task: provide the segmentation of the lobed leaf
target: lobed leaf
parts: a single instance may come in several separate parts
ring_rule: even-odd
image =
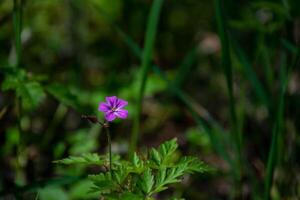
[[[125,200],[141,200],[145,199],[141,196],[130,192],[127,192],[123,193],[120,197],[120,199]]]
[[[174,167],[172,168],[163,168],[159,169],[159,171],[156,177],[156,182],[154,190],[151,193],[151,195],[155,193],[157,193],[164,190],[168,188],[167,185],[174,183],[180,182],[180,179],[177,179],[184,174],[184,168],[178,167]]]
[[[134,167],[139,167],[142,163],[142,162],[139,157],[138,157],[136,152],[133,154],[132,163]]]
[[[195,157],[190,156],[186,156],[182,158],[181,158],[179,162],[179,165],[181,165],[185,167],[186,169],[185,168],[186,173],[192,173],[196,172],[201,173],[208,171],[210,171],[209,170],[208,166],[197,158]]]
[[[162,161],[162,159],[159,152],[155,149],[153,149],[155,148],[151,149],[150,155],[152,160],[154,161],[156,165],[160,165]]]
[[[70,156],[69,158],[61,159],[63,160],[54,161],[54,163],[70,165],[73,164],[85,164],[89,165],[93,164],[100,165],[104,165],[107,161],[106,157],[104,156],[99,156],[98,154],[94,153],[89,153],[79,156]]]
[[[124,165],[120,165],[111,173],[113,173],[113,177],[115,181],[119,184],[123,184],[123,183],[127,177],[130,171],[129,170],[128,166]]]
[[[138,183],[138,184],[141,188],[142,190],[145,194],[149,194],[151,191],[154,184],[154,175],[153,177],[152,172],[150,168],[148,168],[148,170],[147,168],[141,177]]]
[[[100,192],[100,194],[110,193],[111,192],[117,189],[118,186],[113,180],[110,173],[109,172],[105,173],[96,175],[89,175],[88,178],[93,182],[94,186],[91,191],[92,192]]]
[[[14,90],[16,94],[16,96],[21,98],[23,106],[26,108],[36,108],[42,101],[45,97],[45,93],[43,88],[40,84],[40,83],[35,81],[29,80],[28,79],[24,70],[18,69],[17,71],[16,69],[7,72],[4,80],[2,84],[2,88],[4,91],[9,90]]]
[[[164,143],[159,146],[158,151],[159,154],[158,155],[155,151],[157,150],[153,150],[153,154],[154,158],[155,161],[161,164],[168,164],[173,157],[172,156],[173,154],[176,150],[178,146],[176,137],[173,139]]]

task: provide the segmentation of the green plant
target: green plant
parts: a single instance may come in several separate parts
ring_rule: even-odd
[[[143,154],[134,153],[131,160],[123,160],[117,155],[112,155],[112,171],[108,170],[110,165],[108,156],[99,155],[94,153],[84,154],[80,156],[72,156],[55,162],[55,163],[71,165],[72,164],[76,165],[80,164],[85,165],[98,165],[104,170],[99,173],[88,176],[95,186],[91,188],[91,192],[98,192],[103,199],[129,199],[133,200],[146,199],[154,199],[155,194],[165,190],[172,184],[180,182],[184,175],[194,173],[202,173],[208,170],[207,166],[196,157],[184,156],[177,159],[176,152],[178,145],[175,138],[160,145],[157,149],[153,148],[147,152]]]

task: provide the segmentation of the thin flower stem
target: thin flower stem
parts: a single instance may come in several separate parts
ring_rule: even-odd
[[[111,139],[110,135],[109,128],[105,128],[106,130],[108,142],[109,148],[109,165],[110,171],[112,174],[112,160],[111,145]]]
[[[108,129],[108,125],[99,121],[97,121],[102,127],[106,129],[107,127]]]
[[[105,130],[107,137],[108,146],[109,162],[109,170],[112,175],[112,160],[111,141],[110,133],[108,124],[105,122],[106,123],[97,122],[102,125],[102,126]]]
[[[101,125],[105,130],[107,137],[108,148],[109,160],[109,170],[112,176],[112,161],[111,140],[109,128],[109,124],[108,121],[106,121],[102,122],[97,119],[97,117],[93,116],[85,115],[80,116],[84,119],[86,119],[92,123],[97,123]]]

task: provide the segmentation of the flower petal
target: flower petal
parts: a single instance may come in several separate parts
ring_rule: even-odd
[[[105,117],[106,120],[109,121],[113,121],[116,117],[115,113],[110,111],[108,112],[106,112]]]
[[[128,104],[128,102],[122,99],[118,99],[118,103],[117,108],[122,108]]]
[[[107,104],[112,108],[116,106],[118,98],[116,96],[112,96],[110,97],[106,97]]]
[[[123,119],[127,118],[128,116],[128,111],[123,109],[119,109],[118,111],[115,111],[115,115],[120,118]]]
[[[110,106],[106,103],[104,102],[100,102],[98,109],[100,111],[104,112],[108,112],[110,110]]]

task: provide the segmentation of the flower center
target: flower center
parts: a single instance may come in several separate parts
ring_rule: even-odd
[[[114,106],[111,110],[114,112],[117,110],[116,106],[115,108]]]

